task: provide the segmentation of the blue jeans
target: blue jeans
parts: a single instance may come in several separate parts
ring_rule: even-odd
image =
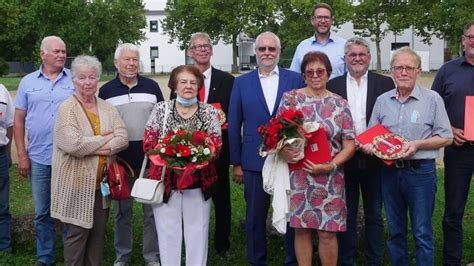
[[[55,263],[55,223],[50,214],[51,181],[51,165],[43,165],[30,160],[31,167],[30,172],[30,179],[32,187],[33,198],[35,210],[35,217],[33,221],[36,234],[37,260],[47,264],[51,264]]]
[[[0,150],[0,251],[11,251],[11,215],[9,209],[9,161],[6,147],[1,147]]]
[[[437,175],[436,177],[435,160],[426,160],[417,167],[397,168],[394,165],[390,166],[384,166],[382,170],[382,191],[384,206],[386,211],[389,233],[389,237],[387,245],[390,253],[392,265],[409,265],[409,260],[407,242],[407,212],[409,213],[416,250],[416,265],[433,265],[434,261],[434,246],[432,224],[431,222],[434,209]]]

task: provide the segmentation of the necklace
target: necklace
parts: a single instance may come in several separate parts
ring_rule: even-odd
[[[195,111],[195,110],[196,105],[192,105],[191,107],[185,107],[178,104],[176,105],[176,109],[177,109],[179,114],[183,116],[186,116],[191,113]]]

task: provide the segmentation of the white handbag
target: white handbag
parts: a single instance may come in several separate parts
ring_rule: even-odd
[[[158,204],[163,202],[164,189],[164,185],[163,180],[166,167],[163,168],[162,176],[160,180],[151,179],[147,178],[142,178],[146,170],[146,166],[148,159],[147,153],[145,156],[140,173],[139,177],[134,184],[131,192],[131,196],[135,198],[136,201],[145,204]]]
[[[131,196],[135,198],[136,201],[145,204],[159,204],[163,202],[164,188],[164,180],[166,169],[165,165],[162,170],[162,174],[160,180],[144,178],[144,174],[146,171],[146,167],[148,160],[148,156],[149,155],[145,154],[140,173],[139,177],[136,179],[131,192]],[[165,112],[162,129],[162,135],[166,134],[166,122],[168,115],[169,110],[168,109],[167,103],[165,100]]]

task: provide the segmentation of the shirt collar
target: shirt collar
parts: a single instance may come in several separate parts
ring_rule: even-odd
[[[137,74],[137,81],[132,88],[130,88],[120,80],[119,74],[117,72],[116,78],[117,82],[121,85],[127,87],[129,90],[139,86],[141,85],[141,79],[139,74]]]
[[[463,65],[474,66],[468,62],[465,57],[466,56],[461,56],[460,59],[459,63],[461,64],[459,65]]]
[[[415,86],[413,90],[409,96],[408,95],[407,101],[409,98],[413,98],[417,100],[418,100],[422,97],[421,93],[421,89],[418,84],[415,84]],[[396,88],[388,93],[390,93],[390,98],[394,98],[398,100],[398,96],[399,97],[397,88]]]
[[[50,78],[48,76],[44,74],[43,69],[43,65],[41,65],[38,73],[37,77],[41,77],[42,76]],[[61,73],[63,74],[62,75],[67,76],[68,74],[65,68],[63,67],[60,73]],[[58,78],[60,76],[61,74],[58,74]]]
[[[273,76],[271,75],[275,75],[279,76],[279,68],[278,66],[274,66],[276,67],[271,71],[269,75],[265,75],[261,74],[259,70],[258,71],[259,78],[263,78]]]
[[[210,67],[202,73],[204,75],[205,79],[208,79],[210,76],[212,71],[212,67]]]
[[[325,45],[331,42],[334,42],[334,40],[331,36],[331,34],[330,34],[328,39],[326,43],[322,44],[324,43],[319,43],[316,37],[317,34],[315,33],[313,36],[312,44],[316,43],[321,45]]]
[[[368,75],[368,71],[365,72],[365,73],[361,78],[362,81],[367,80]],[[351,80],[356,81],[356,80],[355,78],[351,76],[350,72],[347,72],[347,77]]]

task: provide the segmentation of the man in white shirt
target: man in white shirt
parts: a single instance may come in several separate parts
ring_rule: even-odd
[[[271,197],[263,189],[262,171],[264,160],[257,152],[263,141],[262,136],[257,131],[258,127],[266,124],[276,113],[283,93],[292,89],[304,87],[304,83],[300,74],[277,66],[281,52],[280,39],[272,32],[263,32],[256,38],[255,49],[258,68],[235,79],[232,91],[229,110],[229,128],[230,160],[234,167],[234,178],[237,183],[244,183],[244,195],[246,203],[246,222],[245,226],[247,249],[247,259],[251,265],[268,265],[266,241],[266,220]],[[294,230],[288,229],[285,238],[285,250],[286,254],[285,265],[297,265],[294,247]]]
[[[345,181],[347,210],[347,232],[339,234],[339,256],[341,265],[355,265],[356,245],[357,241],[356,228],[357,214],[359,203],[359,188],[362,194],[365,224],[365,260],[368,265],[382,265],[383,259],[383,236],[382,201],[380,177],[380,160],[366,155],[362,151],[357,151],[353,158],[345,164]],[[369,43],[360,37],[355,37],[348,40],[344,45],[345,60],[349,73],[333,79],[328,82],[328,89],[348,100],[350,110],[353,118],[356,134],[360,134],[365,131],[372,112],[373,107],[378,96],[395,87],[392,78],[367,71],[371,58]]]

